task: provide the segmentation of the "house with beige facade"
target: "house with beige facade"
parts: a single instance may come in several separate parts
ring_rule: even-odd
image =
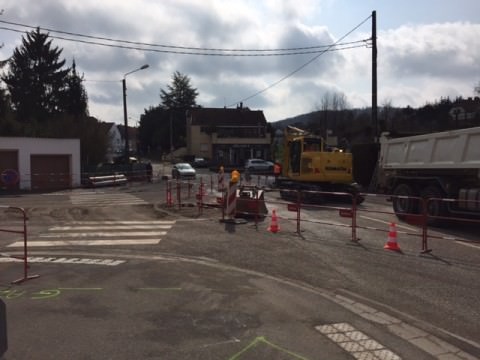
[[[235,109],[221,108],[194,108],[187,111],[186,119],[187,123],[186,129],[187,155],[210,159],[211,163],[217,165],[227,165],[243,166],[247,159],[254,158],[271,159],[271,136],[267,129],[267,123],[263,111],[240,107]]]

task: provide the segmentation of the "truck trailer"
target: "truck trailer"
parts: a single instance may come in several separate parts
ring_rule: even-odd
[[[429,223],[439,223],[444,216],[463,217],[480,217],[480,127],[462,129],[390,139],[383,135],[380,140],[380,152],[376,177],[377,185],[377,191],[392,195],[393,208],[398,218],[405,218],[406,214],[419,214],[426,210]]]

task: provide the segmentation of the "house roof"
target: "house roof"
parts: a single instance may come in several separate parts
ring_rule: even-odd
[[[135,138],[137,134],[137,129],[133,127],[128,126],[128,132],[129,138],[130,140]],[[117,124],[117,127],[120,133],[122,138],[126,137],[125,136],[125,126],[123,125]]]
[[[262,110],[257,110],[253,111],[247,108],[238,108],[234,109],[220,108],[194,108],[189,110],[189,114],[191,117],[191,125],[202,125],[206,126],[210,125],[221,126],[234,126],[236,125],[251,126],[266,125],[266,119]]]
[[[104,134],[108,134],[108,133],[114,124],[113,122],[99,122],[99,128]]]

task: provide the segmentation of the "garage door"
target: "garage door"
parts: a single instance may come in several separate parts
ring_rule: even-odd
[[[69,155],[31,155],[31,176],[32,190],[41,190],[60,189],[71,188],[70,156]]]
[[[18,150],[0,150],[0,174],[5,170],[10,169],[14,170],[18,173]],[[9,184],[5,184],[0,176],[0,184],[2,188],[16,189],[20,188],[18,183],[13,185]]]

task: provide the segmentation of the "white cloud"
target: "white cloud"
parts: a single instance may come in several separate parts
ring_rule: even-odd
[[[150,65],[149,69],[127,76],[128,113],[137,116],[146,108],[158,105],[160,89],[165,89],[175,70],[187,75],[200,94],[197,102],[204,106],[222,107],[260,92],[261,94],[245,102],[245,106],[263,110],[269,122],[314,110],[326,90],[343,92],[352,106],[362,107],[369,106],[371,97],[371,49],[361,48],[324,54],[300,71],[266,92],[261,92],[313,58],[316,54],[278,57],[214,57],[181,55],[97,46],[54,39],[54,45],[61,47],[68,64],[75,58],[78,71],[85,74],[91,114],[105,121],[123,122],[121,79],[125,73],[146,63]],[[191,47],[258,49],[301,47],[332,43],[348,32],[372,11],[356,2],[354,8],[346,7],[336,0],[308,1],[288,0],[242,1],[192,0],[96,1],[90,0],[74,1],[47,0],[40,2],[21,0],[6,0],[3,5],[5,12],[0,20],[15,22],[95,36],[140,42]],[[458,19],[445,22],[448,12],[442,11],[442,22],[436,22],[431,11],[418,12],[432,17],[411,24],[409,19],[393,18],[396,14],[408,14],[382,3],[378,24],[388,30],[378,29],[378,78],[379,102],[389,98],[395,106],[420,106],[446,96],[472,96],[474,86],[480,79],[480,49],[478,44],[480,25],[463,20],[460,13],[452,11]],[[2,41],[5,45],[0,51],[0,56],[6,59],[20,42],[21,34],[2,29]],[[370,26],[369,21],[344,41],[370,38]]]

